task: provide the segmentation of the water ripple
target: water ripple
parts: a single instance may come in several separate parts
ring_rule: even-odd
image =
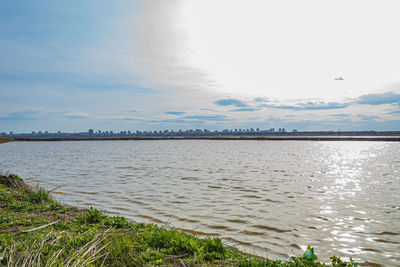
[[[400,204],[400,143],[370,142],[303,142],[285,141],[279,142],[186,140],[181,141],[41,142],[15,142],[0,146],[0,168],[13,173],[17,173],[34,185],[39,183],[50,190],[62,184],[62,188],[55,193],[57,198],[66,203],[82,206],[94,206],[113,214],[126,216],[133,219],[177,227],[197,235],[217,235],[224,241],[246,251],[265,256],[288,258],[293,255],[300,255],[308,244],[313,245],[320,260],[329,261],[330,256],[352,257],[362,262],[394,266],[400,261],[399,244]]]

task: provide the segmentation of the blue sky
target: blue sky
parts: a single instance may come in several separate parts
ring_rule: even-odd
[[[86,131],[90,128],[105,130],[151,130],[203,128],[216,129],[257,127],[263,129],[284,127],[288,129],[313,130],[400,130],[400,41],[395,27],[400,21],[395,11],[400,7],[397,1],[377,1],[348,3],[341,0],[332,5],[308,0],[299,5],[296,1],[287,1],[292,10],[280,4],[264,1],[217,0],[213,1],[175,0],[166,2],[153,0],[144,1],[49,1],[21,1],[3,0],[0,4],[0,132],[61,131]],[[376,18],[374,23],[370,22],[371,15]],[[240,14],[242,21],[235,19]]]

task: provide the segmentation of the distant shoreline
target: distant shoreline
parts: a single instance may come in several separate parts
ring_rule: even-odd
[[[43,137],[34,138],[24,137],[16,137],[9,141],[104,141],[127,140],[243,140],[266,141],[377,141],[396,142],[400,142],[400,136],[201,136],[197,137],[193,136],[189,137],[155,137],[120,136],[116,137],[51,137],[47,138]]]
[[[4,137],[0,137],[0,144],[9,142],[13,140],[14,139]]]

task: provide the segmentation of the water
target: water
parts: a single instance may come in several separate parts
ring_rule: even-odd
[[[34,183],[39,179],[42,186],[51,189],[61,185],[55,195],[61,202],[82,206],[92,206],[139,221],[152,222],[184,229],[198,235],[214,235],[219,237],[227,244],[258,255],[284,259],[301,254],[308,244],[312,245],[321,260],[328,261],[330,256],[334,255],[387,265],[397,265],[400,260],[400,143],[371,142],[259,141],[177,140],[155,141],[22,142],[9,143],[0,145],[0,168],[18,174]]]

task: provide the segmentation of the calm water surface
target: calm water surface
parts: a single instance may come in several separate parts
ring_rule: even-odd
[[[62,185],[56,196],[61,202],[83,206],[92,206],[139,221],[167,224],[190,231],[198,235],[209,234],[220,237],[226,244],[270,258],[287,258],[300,255],[307,244],[312,244],[321,260],[328,261],[333,254],[386,265],[398,265],[400,261],[400,143],[380,142],[363,142],[265,141],[166,140],[162,141],[19,142],[0,144],[0,169],[19,174],[32,182],[39,178],[41,185],[49,189]]]

